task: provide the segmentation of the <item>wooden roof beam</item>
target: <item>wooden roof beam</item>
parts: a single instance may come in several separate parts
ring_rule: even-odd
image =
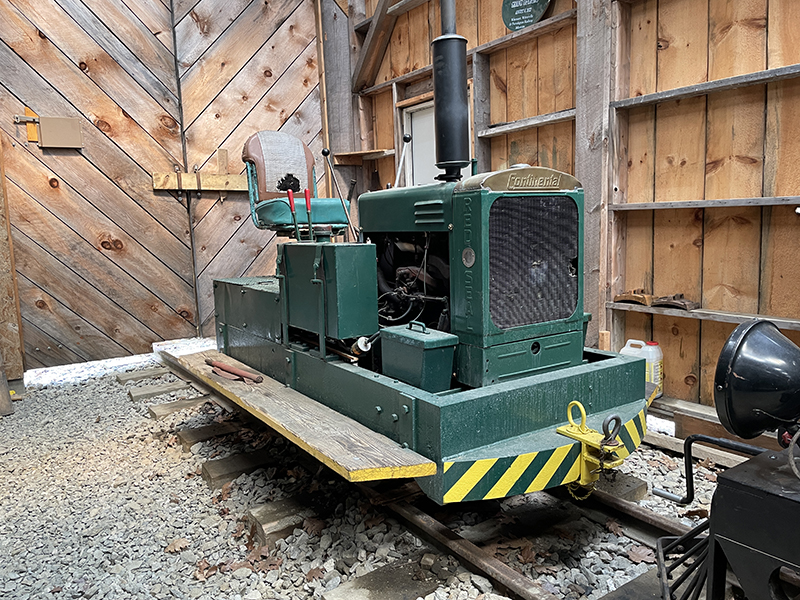
[[[363,88],[369,85],[374,81],[390,40],[397,16],[388,14],[389,5],[393,0],[379,0],[371,21],[369,30],[359,55],[352,79],[353,90],[356,94]]]

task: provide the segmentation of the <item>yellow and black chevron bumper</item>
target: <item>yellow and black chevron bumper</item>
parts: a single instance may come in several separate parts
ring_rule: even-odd
[[[581,442],[574,441],[546,450],[502,458],[490,458],[472,461],[460,461],[446,462],[442,465],[443,491],[442,503],[449,503],[498,498],[533,492],[574,482],[580,478],[581,468]],[[646,432],[645,407],[634,418],[622,425],[616,439],[621,443],[615,452],[619,458],[626,458],[639,446]]]

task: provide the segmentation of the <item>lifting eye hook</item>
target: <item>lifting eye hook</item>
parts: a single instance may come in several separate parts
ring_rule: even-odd
[[[616,414],[611,414],[605,418],[602,424],[602,430],[605,437],[601,442],[601,446],[617,446],[620,444],[616,439],[620,431],[622,423],[621,417]],[[609,429],[609,428],[613,422],[613,426],[609,431]]]

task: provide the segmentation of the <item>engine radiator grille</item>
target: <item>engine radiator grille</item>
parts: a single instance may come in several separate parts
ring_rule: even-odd
[[[568,318],[577,309],[578,293],[578,231],[579,225],[577,205],[569,196],[503,196],[494,201],[489,213],[490,314],[494,325],[503,329]]]

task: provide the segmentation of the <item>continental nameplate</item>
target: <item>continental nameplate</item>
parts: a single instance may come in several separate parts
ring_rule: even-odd
[[[562,173],[543,176],[535,174],[517,175],[512,173],[508,177],[507,190],[514,190],[549,189],[560,189],[560,184]]]
[[[582,187],[579,181],[569,174],[545,167],[529,167],[517,167],[497,172],[470,177],[462,182],[457,186],[456,191],[476,189],[484,189],[497,192],[516,191],[536,192],[541,191],[572,191]]]

